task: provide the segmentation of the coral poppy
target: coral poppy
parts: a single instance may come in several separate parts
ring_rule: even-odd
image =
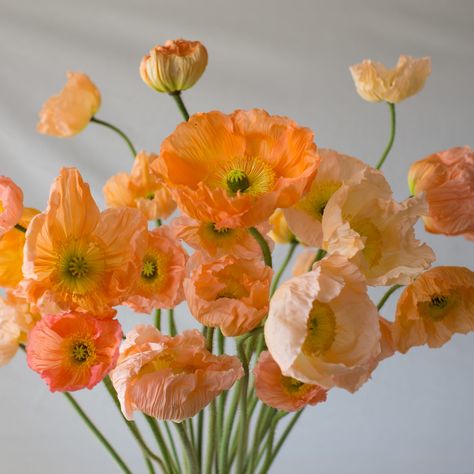
[[[66,85],[57,96],[51,97],[43,106],[40,112],[40,120],[37,126],[37,131],[43,134],[61,137],[68,137],[76,134],[82,131],[88,124],[99,108],[101,103],[101,97],[99,91],[87,75],[79,72],[68,72]]]
[[[422,197],[409,199],[400,204],[391,199],[386,199],[369,181],[363,181],[359,184],[343,187],[327,204],[322,221],[323,237],[323,248],[330,253],[336,252],[343,255],[357,265],[366,278],[369,285],[409,284],[421,271],[428,268],[435,258],[434,253],[428,245],[420,243],[414,236],[414,225],[420,216],[426,214],[427,206]]]
[[[350,69],[358,94],[364,99],[370,102],[374,102],[385,101],[391,103],[397,103],[419,92],[423,87],[427,78],[431,72],[431,61],[430,57],[416,58],[404,55],[400,55],[396,68],[388,69],[382,64],[371,60],[364,60],[362,63],[351,66]]]
[[[134,412],[138,410],[158,419],[179,421],[193,416],[208,404],[223,391],[230,389],[235,382],[243,376],[243,369],[239,359],[234,356],[223,355],[217,356],[206,350],[204,337],[196,330],[186,331],[174,337],[165,336],[152,326],[139,325],[130,331],[121,349],[121,354],[116,368],[111,372],[110,376],[118,395],[124,416],[131,421]]]
[[[140,65],[140,73],[141,77],[146,84],[157,91],[171,93],[188,89],[192,87],[199,79],[202,75],[207,65],[208,59],[207,51],[203,44],[198,41],[190,41],[182,39],[176,40],[167,40],[163,46],[157,46],[151,49],[148,55],[144,56]]]
[[[277,409],[290,412],[299,410],[307,405],[315,405],[318,403],[326,401],[328,391],[318,385],[306,384],[288,376],[283,375],[278,365],[273,359],[271,355],[268,351],[262,352],[254,369],[256,395],[263,403]]]
[[[230,255],[225,256],[215,260],[206,261],[202,254],[196,253],[191,258],[189,262],[190,276],[185,279],[184,284],[185,295],[191,313],[198,321],[207,326],[214,327],[219,327],[225,336],[236,336],[247,332],[258,326],[265,316],[268,310],[270,285],[273,273],[270,267],[265,266],[261,260],[240,259]]]
[[[120,173],[110,178],[106,183],[103,189],[104,194],[107,205],[114,208],[121,207],[128,207],[137,208],[143,212],[148,220],[163,219],[167,218],[175,210],[176,205],[172,198],[170,193],[156,174],[151,172],[150,167],[153,162],[159,157],[154,154],[149,154],[142,151],[136,157],[132,169],[131,174],[124,173]]]
[[[269,315],[265,325],[265,339],[270,352],[284,374],[305,383],[320,385],[325,388],[336,386],[354,391],[353,382],[344,379],[358,373],[380,354],[380,332],[377,309],[368,296],[366,284],[357,267],[339,255],[331,255],[316,263],[313,270],[291,279],[281,285],[276,291],[270,302]]]
[[[64,310],[74,310],[81,309],[99,315],[115,314],[110,308],[122,302],[128,295],[140,256],[139,248],[143,248],[143,243],[146,236],[146,222],[142,213],[137,210],[128,208],[109,209],[101,213],[93,199],[89,189],[76,169],[63,168],[51,189],[47,210],[33,218],[26,234],[26,238],[23,271],[25,279],[20,283],[29,302],[35,302],[45,296],[52,299]]]
[[[1,236],[13,228],[19,221],[21,217],[23,209],[23,193],[19,187],[9,178],[4,176],[0,176],[0,236]]]
[[[426,344],[430,347],[439,347],[449,341],[454,333],[460,333],[465,334],[474,330],[474,272],[464,267],[442,266],[430,269],[421,275],[409,286],[404,290],[397,304],[396,318],[392,330],[395,347],[400,352],[405,353],[412,347]]]
[[[215,224],[208,222],[203,222],[194,220],[186,216],[180,216],[172,220],[170,225],[175,236],[179,239],[181,239],[194,249],[203,251],[212,257],[220,257],[226,255],[233,255],[244,259],[261,258],[262,250],[247,228],[216,228]],[[265,239],[270,249],[273,249],[273,241],[265,236],[270,229],[269,223],[265,222],[257,226],[257,229]]]
[[[287,117],[271,116],[263,110],[237,111],[228,116],[218,111],[195,114],[186,122],[181,124],[162,144],[160,158],[152,166],[165,180],[183,213],[197,220],[214,223],[217,229],[254,226],[269,218],[276,208],[290,206],[297,202],[307,189],[316,172],[319,160],[313,140],[313,134],[309,129],[300,127]]]
[[[462,235],[471,239],[474,232],[474,152],[469,146],[455,147],[429,156],[412,164],[409,171],[408,178],[411,193],[416,195],[423,192],[429,205],[428,215],[424,217],[425,228],[428,232],[449,235]]]
[[[141,265],[138,269],[139,274],[137,278],[132,278],[135,282],[125,303],[138,312],[149,313],[155,308],[172,308],[183,300],[184,296],[182,283],[184,278],[187,255],[183,248],[173,237],[168,227],[162,226],[148,233],[148,241],[140,251],[141,256]]]
[[[382,173],[353,157],[345,155],[329,149],[318,149],[321,160],[317,175],[313,181],[310,189],[295,206],[285,209],[284,213],[288,225],[299,241],[307,245],[320,248],[322,244],[322,219],[326,208],[331,198],[340,189],[343,184],[348,185],[357,184],[365,180],[375,190],[380,198],[389,199],[392,195],[391,188]]]
[[[119,354],[119,348],[122,338],[122,330],[118,321],[109,319],[98,319],[86,313],[67,312],[62,314],[45,316],[38,322],[29,335],[27,350],[27,359],[29,367],[38,373],[48,385],[51,391],[73,391],[85,388],[91,389],[106,376],[115,365]]]
[[[23,249],[25,241],[25,233],[17,229],[12,229],[0,237],[0,286],[13,288],[20,282],[23,276],[22,272],[23,254]],[[30,208],[24,208],[23,213],[18,223],[25,228],[27,228],[31,220],[40,211]]]

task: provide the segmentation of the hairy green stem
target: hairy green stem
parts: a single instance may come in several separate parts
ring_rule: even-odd
[[[390,112],[390,133],[389,140],[383,153],[376,166],[376,169],[380,169],[384,163],[393,145],[396,131],[396,117],[395,104],[391,103],[388,103],[389,108]]]
[[[136,150],[131,141],[125,133],[117,127],[110,123],[92,116],[91,121],[92,122],[104,126],[114,131],[115,132],[125,141],[129,148],[133,156],[133,158],[135,158],[137,154]]]
[[[272,267],[272,258],[270,249],[265,239],[258,230],[254,227],[249,227],[249,232],[256,241],[259,246],[260,246],[265,264],[267,266]]]
[[[191,443],[187,433],[182,422],[180,423],[174,423],[182,442],[183,447],[185,451],[189,462],[191,474],[200,474],[200,469],[197,458],[196,453]]]
[[[269,294],[273,295],[277,288],[281,278],[289,263],[298,245],[298,241],[292,241],[290,244],[288,252],[278,272],[275,277],[271,288],[271,293]]]
[[[174,100],[184,120],[187,121],[189,120],[189,114],[181,96],[181,91],[178,91],[170,93],[169,94]]]
[[[132,472],[127,466],[123,460],[101,432],[86,414],[83,410],[79,404],[71,394],[67,392],[64,392],[64,395],[88,427],[98,439],[114,459],[120,467],[124,473],[128,474],[132,474]]]
[[[169,309],[168,312],[169,332],[171,336],[176,336],[177,332],[177,328],[175,323],[174,314],[174,309]]]
[[[239,433],[239,444],[237,458],[237,473],[242,473],[247,452],[248,434],[247,397],[248,393],[249,371],[248,363],[245,351],[244,343],[239,342],[237,345],[237,351],[244,369],[244,377],[242,378],[241,393],[240,410]]]
[[[377,309],[379,310],[383,307],[386,302],[395,291],[404,286],[402,285],[398,285],[396,284],[389,288],[383,296],[377,305]]]

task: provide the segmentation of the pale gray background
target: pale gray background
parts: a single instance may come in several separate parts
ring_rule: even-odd
[[[201,82],[183,97],[191,111],[262,107],[273,113],[287,115],[315,130],[317,145],[331,147],[374,163],[387,142],[388,112],[385,105],[366,103],[356,95],[347,66],[368,57],[393,65],[400,53],[433,57],[433,73],[420,95],[398,106],[398,133],[393,152],[384,168],[398,198],[407,196],[406,173],[411,162],[435,151],[458,145],[473,145],[474,51],[474,1],[366,0],[329,1],[293,0],[184,1],[0,0],[0,89],[2,99],[0,113],[0,174],[9,175],[23,188],[27,205],[44,208],[50,184],[61,166],[77,166],[90,183],[99,202],[103,204],[101,186],[112,173],[128,170],[131,163],[127,148],[115,134],[94,125],[73,139],[61,140],[35,134],[36,115],[43,101],[63,86],[67,69],[88,72],[103,93],[103,106],[98,116],[118,124],[128,133],[138,148],[157,151],[161,142],[175,127],[180,117],[171,100],[148,89],[138,76],[138,62],[150,47],[171,38],[201,39],[209,49],[210,64]],[[440,350],[415,349],[405,356],[396,356],[383,363],[370,381],[355,395],[333,390],[327,403],[307,411],[275,465],[272,473],[378,474],[416,473],[445,474],[466,474],[474,472],[474,335],[456,337]],[[113,461],[88,431],[60,394],[51,395],[38,376],[26,368],[23,354],[18,354],[12,364],[0,370],[0,473],[5,474],[93,474],[118,472]],[[140,454],[100,386],[92,392],[78,393],[79,399],[138,473],[145,472]],[[424,234],[420,227],[419,235],[436,250],[440,263],[474,267],[472,242]],[[126,328],[145,319],[128,313],[122,319]],[[387,304],[384,314],[391,319],[395,305]],[[275,260],[281,260],[281,249]]]

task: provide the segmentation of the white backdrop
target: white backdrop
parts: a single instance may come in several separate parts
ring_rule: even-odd
[[[178,37],[201,40],[209,48],[210,64],[200,83],[183,97],[191,111],[261,107],[272,113],[284,114],[315,130],[317,144],[375,163],[388,138],[388,107],[366,103],[356,95],[347,66],[368,57],[393,65],[400,53],[433,57],[433,73],[422,93],[398,106],[398,133],[393,151],[384,168],[399,200],[407,196],[406,175],[410,163],[430,153],[457,145],[473,145],[474,65],[473,0],[361,0],[347,1],[281,0],[196,1],[0,0],[0,174],[11,176],[24,190],[26,204],[42,209],[46,203],[49,187],[61,166],[77,166],[90,183],[99,202],[103,204],[101,186],[110,175],[130,168],[129,152],[119,138],[101,127],[91,126],[76,138],[61,140],[35,134],[36,115],[43,101],[64,86],[66,69],[87,72],[102,91],[103,105],[98,117],[114,122],[128,133],[137,147],[158,152],[161,140],[175,128],[180,116],[171,100],[148,89],[138,76],[138,62],[151,46]],[[474,472],[474,335],[456,337],[440,350],[416,349],[383,362],[372,379],[355,395],[333,390],[327,402],[307,411],[274,466],[273,473],[383,474],[466,474]],[[119,472],[114,463],[59,394],[51,395],[39,377],[27,368],[21,352],[9,366],[0,369],[0,474],[94,474]],[[124,455],[136,474],[145,472],[141,456],[101,387],[92,392],[82,391],[77,397]],[[460,238],[447,238],[425,234],[419,225],[419,235],[436,250],[439,264],[474,266],[473,245]],[[126,329],[147,318],[125,312],[121,319]],[[182,309],[179,323],[182,328],[194,324]],[[393,318],[394,302],[384,308],[385,316]],[[281,261],[284,251],[279,249],[274,260]]]

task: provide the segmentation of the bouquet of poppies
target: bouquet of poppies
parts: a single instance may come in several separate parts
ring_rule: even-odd
[[[334,150],[317,148],[312,131],[283,116],[273,116],[260,109],[189,114],[181,95],[201,78],[208,61],[207,49],[198,41],[175,40],[153,48],[140,62],[140,75],[147,86],[174,99],[184,120],[163,142],[158,154],[138,151],[122,129],[97,117],[102,94],[84,73],[69,73],[65,89],[47,101],[40,112],[39,133],[62,137],[74,136],[92,123],[114,130],[124,141],[134,158],[130,172],[113,175],[103,186],[107,209],[100,211],[78,169],[63,168],[52,185],[46,210],[24,207],[22,189],[8,177],[0,177],[0,286],[6,290],[0,301],[0,365],[6,364],[21,347],[28,365],[54,391],[61,391],[125,473],[133,472],[71,393],[103,382],[144,457],[144,466],[150,473],[267,474],[306,406],[325,402],[329,391],[337,387],[353,392],[366,382],[383,359],[417,346],[441,347],[456,333],[474,331],[474,273],[469,268],[449,266],[430,267],[436,258],[430,247],[415,238],[414,225],[421,216],[428,232],[474,238],[474,152],[468,147],[458,147],[433,154],[412,164],[408,178],[410,194],[404,202],[397,202],[381,169],[395,138],[396,104],[420,91],[431,71],[431,59],[401,56],[395,69],[367,60],[350,68],[358,94],[369,102],[387,102],[390,120],[389,142],[375,167]],[[137,325],[124,337],[117,312],[119,304],[151,316],[148,324]],[[174,314],[175,307],[184,301],[202,329],[178,331],[184,315]],[[394,318],[386,319],[379,314],[386,301],[402,287]],[[277,272],[272,268],[272,252],[276,244],[287,247],[287,255]],[[386,293],[376,305],[367,294],[369,286],[386,286]],[[133,419],[142,414],[151,431],[145,435]],[[293,276],[282,283],[282,276],[294,257]]]

